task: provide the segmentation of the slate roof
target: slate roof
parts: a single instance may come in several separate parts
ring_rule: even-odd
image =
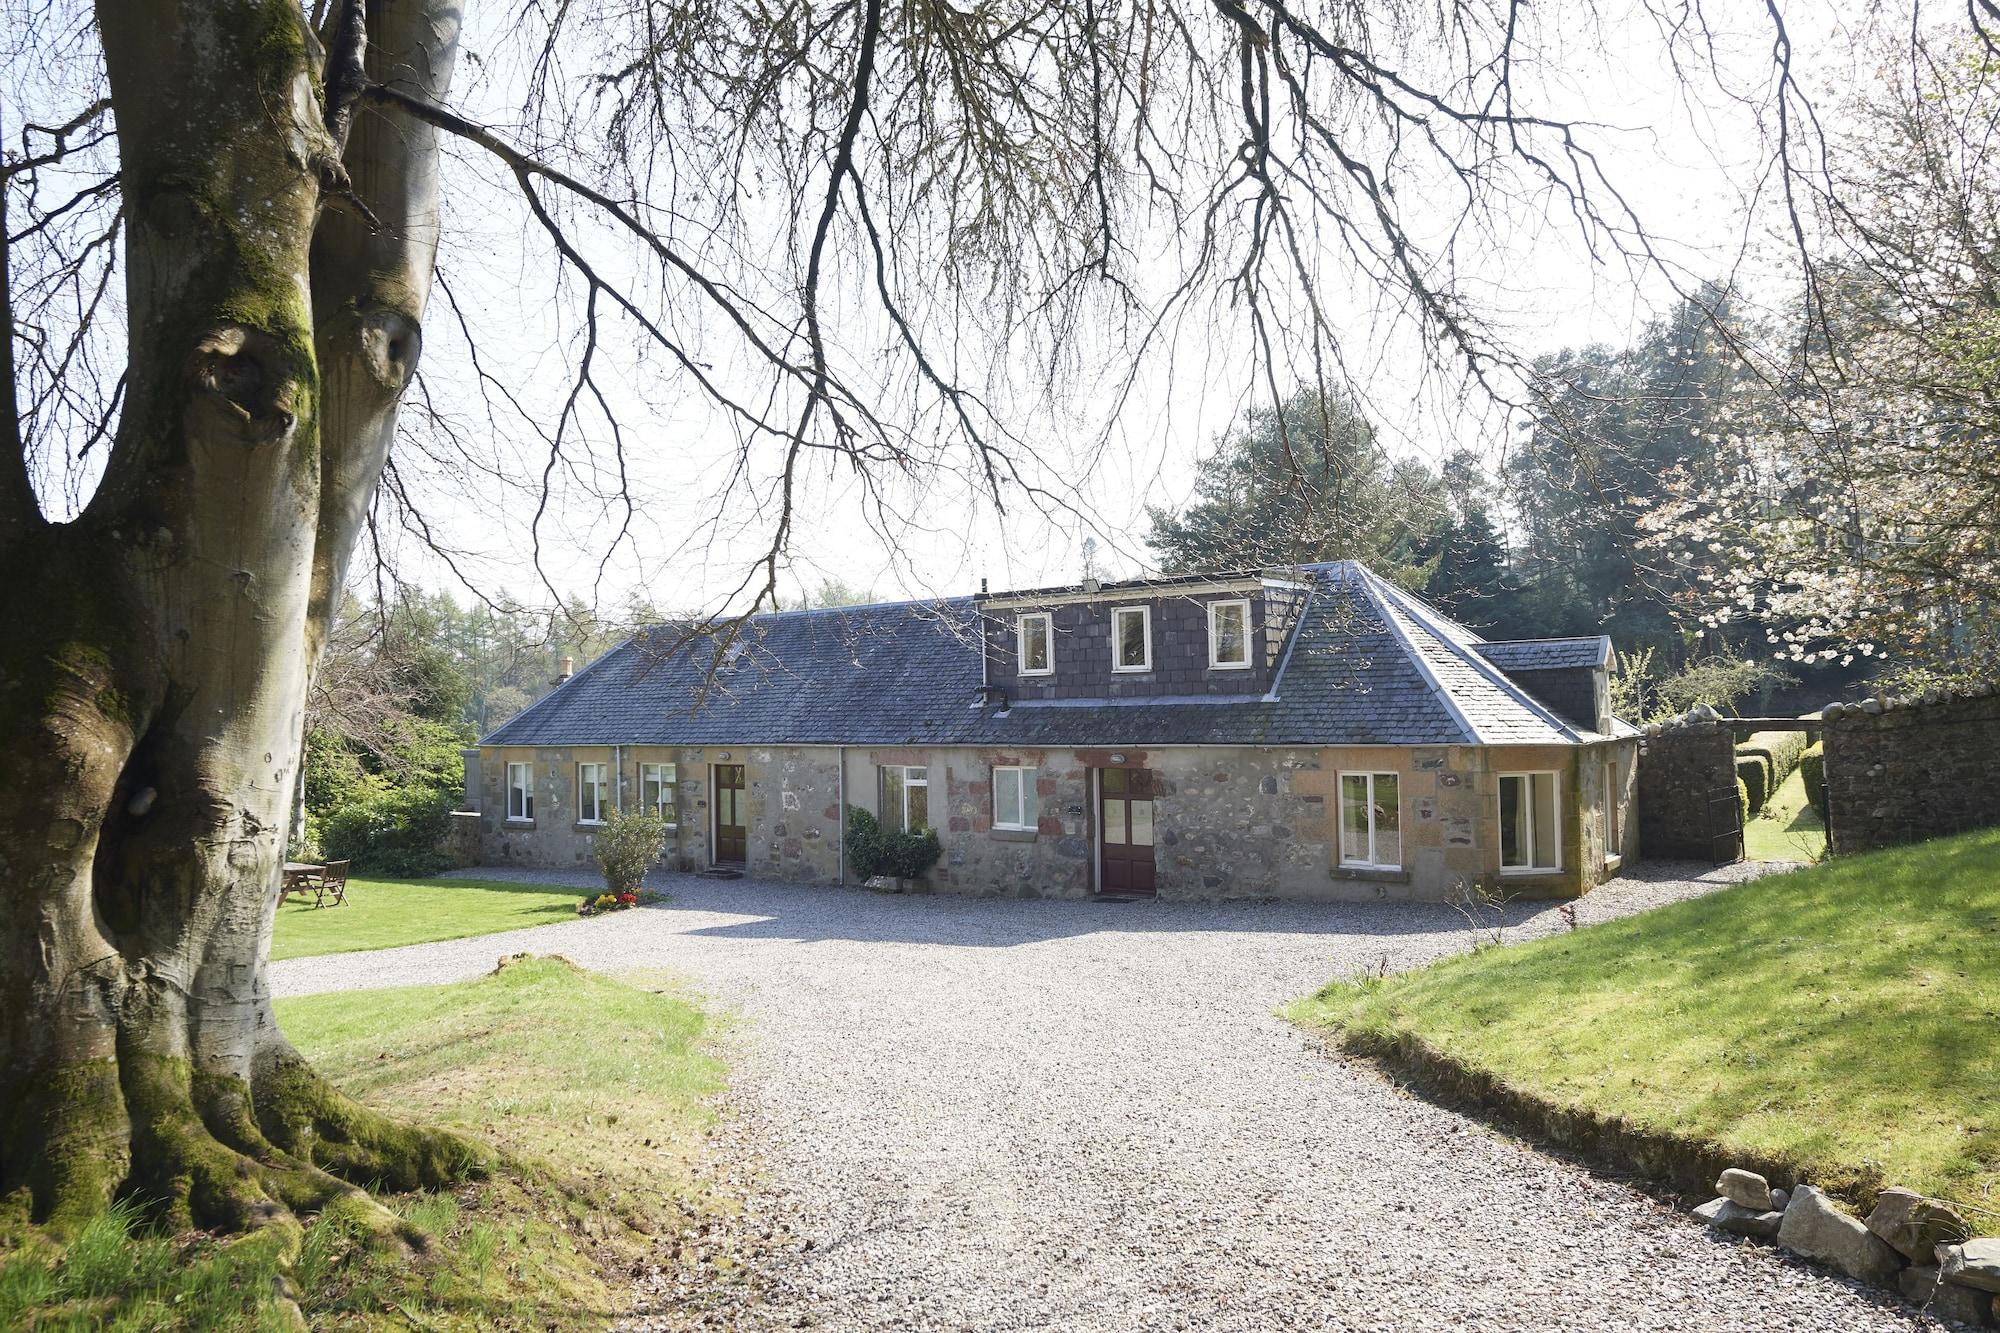
[[[720,665],[709,641],[688,642],[685,629],[667,625],[636,634],[484,738],[481,745],[822,745],[1023,747],[1220,745],[1563,744],[1601,739],[1543,708],[1482,654],[1495,646],[1352,561],[1287,571],[1310,582],[1311,591],[1267,695],[980,703],[981,645],[974,599],[967,597],[759,615]]]
[[[1528,671],[1591,668],[1611,663],[1612,645],[1607,635],[1481,643],[1475,648],[1478,653],[1503,671]]]

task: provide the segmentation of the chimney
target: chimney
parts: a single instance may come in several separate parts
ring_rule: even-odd
[[[558,685],[569,680],[574,674],[574,656],[566,655],[561,658],[561,667],[559,676],[556,682]]]

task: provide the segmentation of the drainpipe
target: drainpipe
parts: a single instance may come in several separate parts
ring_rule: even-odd
[[[837,884],[845,885],[844,835],[845,823],[845,760],[846,746],[837,746],[837,801],[839,816],[836,833],[837,871]]]
[[[624,786],[624,773],[622,765],[622,745],[613,745],[614,790],[614,809],[618,812],[623,813],[622,799]]]

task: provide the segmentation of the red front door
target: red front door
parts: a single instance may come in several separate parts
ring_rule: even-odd
[[[714,766],[714,809],[715,831],[714,861],[718,864],[742,864],[746,861],[747,845],[747,824],[744,805],[745,767],[739,764],[719,764]]]
[[[1156,893],[1152,775],[1148,770],[1105,768],[1099,772],[1100,807],[1099,818],[1101,892],[1150,895]]]

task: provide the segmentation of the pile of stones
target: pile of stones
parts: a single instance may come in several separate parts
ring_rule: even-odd
[[[1714,1229],[1728,1234],[1770,1240],[1782,1248],[1835,1269],[1857,1280],[1897,1290],[1933,1315],[1975,1327],[2000,1326],[2000,1238],[1973,1238],[1967,1221],[1949,1205],[1902,1188],[1882,1190],[1865,1222],[1848,1214],[1821,1190],[1803,1183],[1791,1191],[1771,1188],[1764,1175],[1729,1167],[1715,1183],[1719,1197],[1693,1210]]]

